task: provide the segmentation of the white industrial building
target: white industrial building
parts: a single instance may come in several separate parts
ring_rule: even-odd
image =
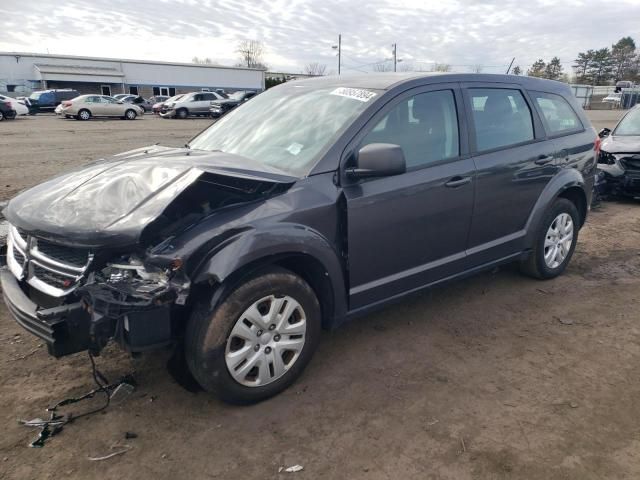
[[[0,52],[0,92],[27,94],[35,90],[72,88],[82,93],[96,93],[110,95],[121,93],[139,94],[146,98],[155,95],[172,95],[194,91],[212,91],[216,89],[223,89],[227,91],[246,90],[264,90],[264,71],[239,67],[231,67],[203,64],[181,63],[59,55],[12,52]]]

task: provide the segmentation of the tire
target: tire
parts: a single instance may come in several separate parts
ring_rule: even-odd
[[[129,109],[125,111],[125,115],[124,118],[128,120],[135,120],[137,116],[137,114],[134,110],[130,109]]]
[[[321,326],[321,314],[317,297],[309,285],[300,277],[287,270],[272,267],[244,279],[226,297],[222,298],[212,310],[209,302],[205,301],[195,306],[186,330],[185,349],[187,364],[193,376],[204,389],[214,394],[223,401],[234,404],[249,404],[261,401],[276,395],[291,385],[302,372],[310,360],[319,342]],[[258,305],[250,323],[247,317],[247,310]],[[296,344],[297,352],[287,351],[284,345]],[[233,376],[227,362],[237,362]],[[245,341],[235,334],[237,330],[250,339]],[[266,315],[276,312],[277,318],[270,321]],[[286,335],[287,328],[292,332],[304,332],[300,335]],[[286,319],[279,312],[291,312]],[[276,354],[282,360],[277,367]]]
[[[189,114],[188,110],[184,108],[181,108],[176,111],[176,117],[180,119],[185,119],[187,118]]]
[[[562,274],[570,262],[577,243],[580,218],[578,210],[574,203],[564,198],[558,198],[545,214],[536,233],[532,251],[528,258],[521,263],[521,271],[525,274],[538,279],[545,280],[554,278]],[[570,244],[568,240],[564,242],[557,242],[556,234],[551,231],[553,227],[561,238],[567,238],[569,223],[563,227],[561,218],[566,219],[570,218],[572,233]],[[553,257],[554,245],[557,249],[558,256]],[[552,245],[545,245],[548,240]],[[545,255],[548,255],[546,260]]]
[[[80,120],[85,121],[89,120],[91,117],[92,116],[90,111],[86,109],[81,109],[78,113],[76,117],[76,119]]]
[[[4,112],[0,111],[0,121],[3,121],[5,118]]]

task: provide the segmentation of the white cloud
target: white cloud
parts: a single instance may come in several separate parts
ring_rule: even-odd
[[[337,60],[331,46],[336,43],[338,32],[343,34],[344,68],[370,69],[369,64],[391,57],[391,43],[397,43],[399,56],[412,61],[448,63],[464,70],[464,65],[486,64],[485,71],[501,71],[515,55],[516,63],[524,67],[538,58],[560,57],[567,71],[579,51],[609,46],[623,36],[630,35],[640,41],[637,19],[640,15],[640,1],[622,0],[604,6],[601,0],[573,0],[561,2],[549,0],[486,0],[366,0],[205,0],[41,0],[37,2],[18,0],[1,0],[0,13],[4,19],[0,50],[7,50],[181,61],[190,61],[193,56],[209,57],[223,64],[232,64],[237,61],[236,46],[241,39],[258,39],[266,45],[266,62],[275,70],[299,71],[309,62],[327,63],[329,70],[336,70]]]

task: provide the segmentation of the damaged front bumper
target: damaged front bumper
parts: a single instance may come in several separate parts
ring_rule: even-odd
[[[170,344],[173,339],[171,314],[186,298],[185,289],[177,288],[174,284],[158,285],[143,281],[109,283],[96,281],[95,277],[77,290],[79,301],[51,308],[42,308],[31,300],[21,287],[19,282],[6,267],[0,269],[0,279],[5,303],[17,323],[47,344],[48,352],[56,358],[87,350],[97,355],[111,339],[115,340],[123,349],[132,352],[141,352]]]
[[[45,342],[51,355],[59,357],[89,349],[90,345],[89,328],[90,317],[82,307],[81,302],[74,303],[57,307],[42,309],[36,304],[24,293],[16,279],[6,267],[0,269],[0,282],[5,303],[9,311],[20,325],[28,331]]]

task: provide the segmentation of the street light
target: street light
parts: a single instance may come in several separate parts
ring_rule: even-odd
[[[333,49],[338,51],[338,75],[340,75],[341,71],[341,34],[339,34],[338,39],[338,45],[333,45],[332,48]]]

